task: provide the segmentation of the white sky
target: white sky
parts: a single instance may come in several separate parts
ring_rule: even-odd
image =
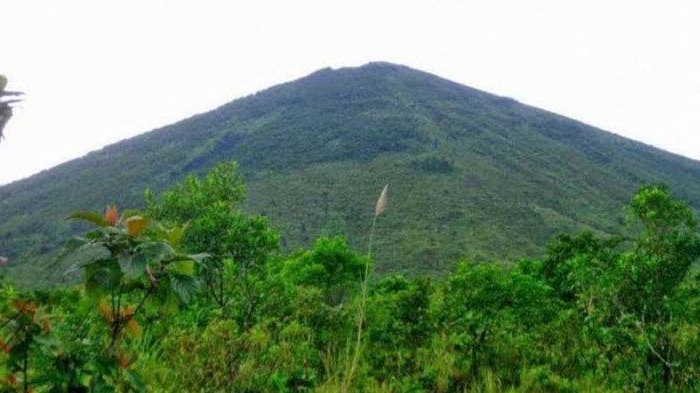
[[[232,99],[304,75],[323,67],[353,66],[376,60],[400,63],[584,121],[590,124],[694,158],[700,158],[700,33],[700,0],[643,1],[633,0],[452,1],[448,0],[349,1],[317,0],[255,1],[75,0],[0,0],[0,71],[10,78],[9,88],[27,92],[26,99],[6,128],[6,139],[0,143],[0,184],[21,178],[103,146],[212,108]]]

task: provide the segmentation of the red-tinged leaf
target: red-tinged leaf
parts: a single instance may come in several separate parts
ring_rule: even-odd
[[[112,226],[116,226],[117,222],[118,222],[119,216],[118,210],[116,205],[110,205],[112,206],[108,206],[104,214],[104,219],[107,223],[108,225]]]

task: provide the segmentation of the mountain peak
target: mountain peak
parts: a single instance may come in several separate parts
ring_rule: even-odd
[[[312,73],[311,75],[321,72],[352,72],[381,71],[387,72],[394,71],[409,70],[417,72],[421,72],[410,68],[410,67],[398,64],[388,62],[384,61],[372,61],[358,66],[347,66],[336,68],[330,67],[326,67],[318,70]]]
[[[365,69],[371,69],[392,71],[409,70],[417,71],[410,68],[410,67],[398,64],[388,62],[384,61],[371,61],[356,68]]]
[[[299,81],[323,79],[346,78],[345,82],[354,81],[370,78],[381,78],[397,76],[406,77],[431,78],[437,80],[443,80],[442,78],[404,65],[381,61],[373,61],[357,66],[351,66],[335,68],[329,67],[320,69],[308,75],[290,83],[294,83]]]

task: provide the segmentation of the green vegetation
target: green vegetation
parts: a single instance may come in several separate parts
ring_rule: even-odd
[[[662,186],[642,186],[629,202],[624,236],[606,236],[589,231],[559,235],[550,242],[542,258],[499,264],[462,260],[443,278],[371,275],[373,260],[356,252],[342,237],[318,237],[311,247],[286,254],[279,249],[279,236],[263,217],[245,213],[243,180],[233,164],[221,164],[202,177],[189,176],[162,193],[147,192],[144,212],[119,210],[110,205],[103,214],[80,211],[70,217],[90,224],[86,233],[68,242],[60,258],[80,273],[80,284],[49,290],[22,291],[5,280],[0,287],[0,392],[124,392],[128,391],[275,392],[643,392],[699,391],[700,382],[700,275],[691,268],[700,256],[700,237],[693,211]],[[387,206],[385,192],[365,224],[366,232],[376,225],[373,251],[384,247],[383,230],[391,223],[390,212],[401,205],[392,192]]]
[[[13,97],[17,97],[22,95],[22,93],[18,92],[7,91],[6,88],[8,81],[5,76],[0,74],[0,140],[2,139],[3,135],[4,128],[9,120],[13,114],[12,105],[20,101],[20,98],[11,98]]]
[[[375,257],[377,273],[401,272],[411,276],[427,273],[438,277],[452,271],[456,260],[492,261],[543,257],[546,243],[557,233],[589,230],[599,236],[623,234],[625,201],[643,184],[667,184],[696,211],[700,206],[700,163],[584,125],[578,122],[404,67],[379,62],[356,68],[319,71],[309,76],[232,102],[217,109],[116,144],[21,181],[0,188],[0,254],[9,258],[5,273],[23,285],[56,284],[65,266],[52,264],[59,246],[86,226],[62,220],[75,209],[100,209],[110,203],[144,209],[142,191],[149,187],[158,194],[191,173],[202,175],[221,162],[236,160],[248,187],[248,198],[238,204],[245,212],[263,215],[281,232],[280,248],[286,252],[310,247],[318,236],[344,236],[353,249],[365,249],[371,207],[377,189],[391,182],[394,205],[377,229]],[[232,227],[240,218],[230,217]],[[176,217],[162,217],[177,223]]]

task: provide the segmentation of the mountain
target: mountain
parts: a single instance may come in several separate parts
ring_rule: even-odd
[[[161,190],[189,173],[202,173],[220,161],[236,159],[245,177],[248,190],[245,209],[266,215],[282,231],[284,247],[289,250],[307,245],[321,234],[343,234],[360,250],[365,244],[375,198],[386,182],[389,186],[389,206],[378,225],[375,245],[379,271],[402,270],[418,274],[447,270],[459,257],[480,260],[507,260],[541,255],[545,244],[556,232],[587,229],[602,233],[619,233],[624,221],[623,205],[640,184],[663,182],[695,209],[700,209],[700,163],[504,97],[493,95],[403,66],[384,63],[371,63],[357,68],[323,69],[307,76],[231,102],[213,110],[112,145],[33,176],[0,188],[0,254],[11,258],[10,275],[25,283],[54,279],[55,268],[48,267],[57,248],[77,229],[64,218],[76,209],[101,209],[109,203],[138,208],[145,188]]]

